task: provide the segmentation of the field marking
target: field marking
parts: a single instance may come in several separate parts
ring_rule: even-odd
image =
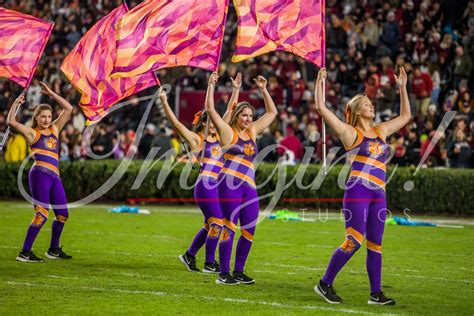
[[[182,299],[198,299],[216,302],[216,300],[222,300],[226,302],[237,303],[243,303],[268,306],[280,308],[299,309],[320,310],[325,311],[342,312],[359,314],[374,315],[374,313],[365,311],[345,308],[335,308],[313,305],[300,305],[302,306],[285,304],[277,302],[261,301],[228,297],[220,298],[205,296],[201,296],[177,294],[170,293],[159,291],[130,290],[126,289],[113,289],[100,287],[78,286],[72,286],[56,285],[36,283],[7,281],[6,283],[10,285],[17,286],[43,287],[48,288],[57,288],[73,290],[95,291],[102,292],[126,294],[132,294],[160,296]]]
[[[391,276],[411,278],[426,279],[424,280],[438,281],[457,282],[470,284],[474,284],[474,280],[466,280],[450,279],[442,277],[436,277],[430,276],[430,277],[412,274],[405,274],[389,273],[383,272],[383,275],[387,276]],[[295,265],[281,264],[261,263],[261,265],[268,266],[280,267],[285,268],[292,268],[297,270],[301,270],[306,271],[304,270],[316,271],[327,270],[325,265],[324,268],[320,268],[301,266]],[[366,271],[361,271],[345,269],[346,272],[356,274],[366,274]],[[388,270],[386,268],[381,270]],[[400,269],[399,271],[404,271]]]
[[[474,280],[458,279],[451,279],[443,277],[431,276],[426,276],[414,274],[403,274],[383,272],[383,275],[390,276],[421,279],[433,281],[456,282],[471,284],[474,284]],[[282,264],[260,263],[261,265],[268,266],[286,268],[290,268],[302,271],[326,271],[326,266],[319,265],[320,267],[303,266],[297,265]],[[121,251],[110,251],[108,252],[100,252],[105,254],[120,255],[124,255],[136,257],[137,255],[142,256],[152,257],[177,258],[177,255],[160,254],[138,253],[140,254]],[[417,270],[393,268],[383,268],[383,270],[389,270],[407,272],[421,272]],[[260,270],[251,270],[255,273],[283,273],[278,271]],[[364,271],[353,270],[345,269],[346,272],[354,274],[365,274],[368,272]],[[61,278],[78,279],[73,277],[63,277],[51,275],[47,275],[50,277],[55,278]],[[0,246],[0,248],[9,249],[18,249],[18,247],[4,246]],[[90,253],[90,251],[79,250],[75,250],[75,252],[84,253]],[[296,275],[296,272],[290,272],[284,274],[292,275]],[[118,273],[125,276],[132,276],[132,274]],[[469,271],[468,269],[462,268],[458,268],[464,270]],[[139,275],[145,277],[149,277],[146,275]]]

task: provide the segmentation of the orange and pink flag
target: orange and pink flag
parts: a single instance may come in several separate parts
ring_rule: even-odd
[[[149,0],[143,2],[125,15],[117,26],[117,55],[113,77],[128,77],[167,67],[180,66],[191,66],[213,71],[218,68],[220,54],[229,2],[225,0]]]
[[[307,60],[321,67],[325,65],[325,4],[324,0],[233,0],[238,16],[238,26],[236,48],[232,61],[237,62],[273,51],[285,51],[290,52]]]
[[[81,94],[79,105],[82,109],[88,121],[87,123],[90,124],[98,121],[108,113],[114,104],[123,99],[147,88],[160,84],[154,72],[148,72],[138,75],[125,78],[111,78],[111,74],[116,58],[116,39],[115,27],[119,20],[127,13],[128,9],[126,5],[122,4],[106,16],[99,21],[89,30],[65,59],[61,67],[61,69],[71,83]]]
[[[51,33],[54,24],[32,16],[14,11],[0,8],[0,77],[5,77],[17,83],[23,87],[27,88],[34,74],[36,67]]]

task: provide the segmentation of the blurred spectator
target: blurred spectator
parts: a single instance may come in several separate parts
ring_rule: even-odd
[[[8,144],[6,148],[5,157],[5,161],[10,162],[21,162],[26,158],[28,149],[26,140],[22,134],[12,132],[8,140]]]
[[[152,142],[156,134],[156,128],[154,124],[150,123],[148,123],[145,127],[145,132],[141,139],[140,138],[140,142],[138,146],[139,157],[143,159],[147,157],[149,152],[150,151]]]
[[[294,134],[293,128],[289,127],[288,127],[287,131],[287,135],[281,141],[278,148],[278,154],[281,156],[285,155],[287,151],[289,151],[293,153],[292,158],[293,156],[296,161],[299,161],[303,156],[303,148],[301,143],[298,137],[297,138]]]
[[[424,116],[427,114],[427,109],[429,105],[431,94],[433,88],[433,84],[430,76],[426,73],[421,72],[420,66],[415,66],[414,73],[412,81],[412,88],[413,92],[416,96],[416,102],[417,114]]]
[[[155,159],[157,159],[165,155],[165,154],[170,152],[170,150],[173,150],[173,146],[171,140],[171,138],[166,134],[166,130],[164,128],[160,128],[159,132],[156,135],[153,139],[151,146],[152,148],[156,148],[157,152],[154,158]]]
[[[470,162],[472,153],[470,144],[466,141],[466,136],[463,130],[459,129],[455,132],[455,139],[448,147],[448,156],[450,159],[450,163],[451,167],[456,168],[466,168],[470,167]]]

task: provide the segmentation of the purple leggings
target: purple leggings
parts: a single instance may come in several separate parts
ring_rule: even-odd
[[[219,195],[221,202],[221,207],[224,218],[224,225],[219,244],[219,255],[221,267],[221,274],[230,273],[230,263],[234,236],[238,221],[240,220],[240,225],[241,235],[237,244],[235,260],[234,271],[242,273],[252,244],[259,212],[259,206],[257,190],[246,182],[226,174],[221,174],[218,181],[222,181],[219,185]]]
[[[346,233],[346,238],[343,243],[334,253],[324,276],[322,279],[324,283],[332,284],[337,274],[357,250],[361,247],[364,236],[366,237],[367,253],[366,266],[369,278],[372,293],[381,291],[382,248],[382,240],[384,229],[387,210],[385,192],[381,189],[376,190],[370,189],[360,183],[353,184],[353,180],[349,180],[348,187],[345,192],[344,199],[344,210]]]
[[[215,263],[215,254],[222,228],[223,223],[222,218],[222,214],[219,199],[217,185],[217,181],[212,178],[200,176],[195,186],[194,195],[198,205],[204,216],[204,226],[199,230],[194,238],[192,243],[188,249],[188,253],[194,256],[205,243],[206,245],[206,263]]]
[[[33,244],[40,230],[48,218],[50,204],[52,205],[55,215],[55,219],[52,225],[52,233],[50,247],[55,248],[59,247],[60,237],[65,223],[69,217],[65,192],[59,176],[48,170],[44,170],[40,167],[34,167],[30,170],[29,177],[29,184],[35,210],[35,215],[28,229],[26,237],[23,246],[23,250],[31,250]]]

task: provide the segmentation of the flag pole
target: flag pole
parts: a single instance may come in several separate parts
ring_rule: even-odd
[[[322,11],[323,11],[321,15],[322,19],[322,43],[321,47],[323,51],[322,57],[322,61],[321,65],[324,69],[326,65],[326,49],[325,34],[326,36],[325,29],[325,2],[326,1],[322,0]],[[326,154],[327,156],[326,150],[327,152],[326,143],[326,128],[324,119],[322,117],[322,149],[323,167],[322,165],[323,171],[323,176],[327,176],[327,167]],[[325,80],[323,82],[323,102],[326,103],[326,99]]]

